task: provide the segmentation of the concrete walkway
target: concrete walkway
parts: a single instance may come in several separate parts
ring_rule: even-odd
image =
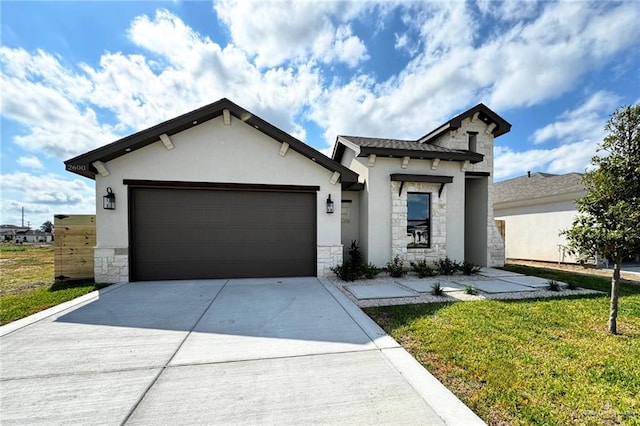
[[[113,286],[77,301],[0,328],[0,414],[3,424],[306,424],[484,424],[481,420],[425,370],[413,358],[328,281],[314,278],[287,279],[149,282]]]

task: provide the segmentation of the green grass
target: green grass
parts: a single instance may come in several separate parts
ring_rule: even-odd
[[[488,423],[498,425],[549,424],[581,424],[590,425],[615,424],[640,425],[640,287],[622,283],[619,318],[619,336],[607,334],[609,301],[606,295],[598,296],[508,301],[493,300],[458,303],[446,303],[369,308],[365,311],[409,351],[429,370]],[[604,278],[531,268],[509,267],[513,270],[565,282],[575,282],[581,287],[608,290],[610,281]]]
[[[0,267],[2,271],[0,275],[0,326],[83,295],[97,289],[107,286],[86,281],[77,282],[54,282],[54,256],[52,248],[27,245],[8,245],[2,244],[0,248]]]
[[[95,290],[106,287],[107,285],[96,284],[92,282],[76,282],[62,283],[58,282],[53,284],[30,290],[22,293],[0,296],[0,326],[16,320],[22,318],[83,295]]]

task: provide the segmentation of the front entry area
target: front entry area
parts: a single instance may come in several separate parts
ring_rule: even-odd
[[[316,190],[299,191],[249,189],[134,187],[129,188],[131,281],[188,279],[316,276]]]
[[[464,256],[466,260],[482,266],[488,266],[488,240],[487,236],[488,222],[488,182],[489,178],[485,176],[467,176],[465,180],[465,245]]]

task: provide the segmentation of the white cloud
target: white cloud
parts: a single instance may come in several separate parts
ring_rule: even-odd
[[[3,191],[11,191],[25,193],[23,198],[27,203],[62,205],[75,205],[81,203],[89,198],[93,200],[95,196],[93,188],[87,184],[86,180],[75,179],[71,180],[63,179],[56,175],[50,174],[39,176],[22,172],[2,175],[2,187]]]
[[[605,133],[604,126],[610,113],[618,106],[620,99],[617,95],[604,91],[598,91],[573,110],[568,110],[559,115],[556,121],[536,130],[531,137],[535,144],[556,140],[561,143],[558,147],[546,149],[537,149],[520,152],[516,152],[511,149],[497,146],[495,150],[495,168],[496,178],[505,178],[523,174],[527,171],[539,171],[560,174],[576,171],[581,172],[590,167],[590,160],[595,155],[598,144],[603,140]]]
[[[558,117],[558,121],[549,124],[535,131],[531,137],[535,144],[539,144],[547,141],[556,139],[564,142],[574,142],[578,139],[602,140],[604,136],[604,126],[607,120],[609,114],[613,112],[620,102],[620,97],[614,94],[604,91],[599,91],[592,95],[584,104],[573,110],[564,112]]]
[[[225,47],[196,31],[174,14],[161,9],[153,16],[135,17],[126,33],[134,47],[132,54],[104,53],[98,66],[67,64],[60,58],[42,51],[28,52],[23,49],[1,48],[3,97],[2,115],[23,125],[27,131],[13,141],[29,151],[65,159],[226,96],[299,138],[306,137],[300,120],[314,119],[323,131],[328,146],[339,133],[415,139],[457,113],[482,100],[498,112],[544,102],[576,87],[585,72],[596,69],[640,36],[640,9],[631,4],[541,3],[539,12],[528,2],[520,13],[509,3],[479,7],[485,13],[503,13],[506,22],[485,39],[478,39],[480,27],[467,2],[400,3],[342,2],[282,2],[276,7],[268,2],[219,0],[213,7],[228,29],[233,42]],[[357,19],[380,20],[394,8],[399,8],[407,32],[396,37],[396,45],[401,48],[410,44],[420,49],[402,71],[383,82],[359,70],[344,79],[331,79],[319,64],[339,62],[355,68],[379,51],[370,50],[354,31]],[[108,123],[100,117],[113,114],[116,118]],[[546,129],[558,137],[560,127]],[[540,142],[546,137],[540,129]]]
[[[12,141],[28,151],[42,153],[61,159],[66,159],[113,141],[124,135],[150,126],[224,97],[230,98],[286,131],[304,137],[304,129],[295,121],[301,109],[320,92],[320,78],[314,63],[285,67],[279,67],[261,71],[251,63],[244,52],[232,45],[224,48],[195,32],[176,16],[161,9],[153,19],[143,16],[135,19],[128,32],[130,40],[157,58],[153,60],[141,54],[106,53],[101,57],[99,67],[94,68],[86,64],[79,64],[80,73],[61,63],[58,58],[41,51],[30,53],[22,49],[0,48],[3,69],[2,78],[3,93],[2,115],[25,126],[27,133],[15,137]],[[348,29],[344,29],[340,54],[350,55],[358,48],[350,44]],[[108,111],[116,117],[113,124],[100,122],[96,110]]]
[[[53,221],[53,215],[62,213],[91,214],[95,213],[95,191],[92,184],[83,179],[75,179],[69,180],[55,174],[37,175],[21,172],[0,175],[1,182],[0,186],[3,194],[0,213],[3,223],[14,224],[20,224],[22,219],[22,208],[24,208],[25,216],[25,223],[30,222],[32,227],[36,227],[48,220]]]
[[[280,65],[289,61],[303,63],[314,60],[329,62],[335,60],[343,62],[352,67],[367,59],[365,44],[356,36],[352,35],[348,22],[375,4],[364,2],[347,2],[325,1],[321,2],[301,1],[282,1],[275,4],[270,2],[245,0],[219,0],[214,3],[214,8],[218,16],[228,27],[234,44],[254,58],[258,67],[271,67]]]
[[[452,116],[479,102],[483,102],[498,112],[542,103],[574,89],[584,74],[597,69],[605,62],[640,38],[640,9],[632,4],[543,3],[543,10],[536,19],[505,25],[501,31],[484,40],[476,40],[478,24],[462,2],[437,2],[429,4],[411,3],[404,21],[410,28],[418,28],[423,37],[423,50],[398,74],[380,83],[371,76],[358,74],[345,83],[338,83],[326,88],[311,108],[311,116],[324,130],[327,144],[332,144],[337,134],[358,134],[404,138],[416,138]],[[616,26],[615,34],[625,34],[625,37],[612,37],[609,29]]]
[[[578,2],[549,3],[540,16],[530,24],[516,26],[513,30],[480,49],[477,57],[481,67],[496,74],[490,90],[490,103],[497,108],[507,108],[533,105],[557,97],[575,87],[586,72],[600,67],[604,61],[623,49],[630,47],[640,36],[640,27],[636,24],[640,18],[640,9],[633,3],[612,4],[608,3],[593,4]]]
[[[365,45],[358,37],[353,35],[351,27],[347,25],[343,25],[337,28],[333,42],[330,50],[331,54],[325,54],[323,58],[323,62],[332,62],[332,58],[334,57],[339,61],[345,63],[350,67],[354,67],[363,61],[369,59]]]
[[[16,136],[13,141],[28,151],[39,152],[59,158],[67,158],[96,147],[117,138],[111,125],[99,123],[95,111],[82,102],[91,92],[92,83],[84,77],[62,67],[57,58],[40,51],[30,54],[23,49],[13,49],[0,46],[0,62],[5,70],[0,77],[3,89],[1,109],[2,115],[19,123],[27,129],[27,133]]]
[[[537,11],[540,4],[537,0],[525,0],[513,1],[509,0],[505,1],[493,0],[477,0],[477,6],[483,15],[490,15],[499,20],[504,21],[515,21],[533,17]]]
[[[37,157],[33,156],[26,157],[22,156],[23,157],[19,157],[16,161],[20,166],[31,169],[41,169],[43,168],[43,164],[41,162]]]
[[[495,177],[498,180],[515,176],[522,175],[528,171],[540,171],[557,174],[562,174],[576,171],[583,172],[588,166],[592,157],[594,156],[598,141],[588,139],[583,141],[565,144],[551,149],[538,149],[521,152],[516,152],[509,148],[497,146],[494,151],[495,157],[494,163]]]

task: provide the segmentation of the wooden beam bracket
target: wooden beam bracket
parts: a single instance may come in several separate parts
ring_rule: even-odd
[[[101,161],[96,161],[92,163],[93,165],[102,177],[105,177],[110,175],[110,173],[107,168],[105,163]]]
[[[171,150],[175,147],[174,146],[171,140],[167,134],[161,134],[160,137],[160,139],[167,150]]]
[[[402,160],[401,167],[401,168],[405,169],[407,168],[410,161],[410,157],[408,156],[404,156]]]
[[[332,174],[332,175],[330,179],[330,183],[334,185],[337,183],[340,177],[340,173],[336,171]]]
[[[287,153],[290,146],[287,142],[282,142],[281,145],[279,152],[279,155],[283,157],[286,156]]]

